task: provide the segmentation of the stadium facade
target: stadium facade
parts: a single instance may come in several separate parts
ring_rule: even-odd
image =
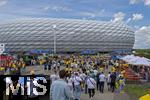
[[[19,51],[29,51],[38,49],[47,50],[53,50],[54,48],[54,36],[56,39],[56,51],[59,52],[80,52],[85,50],[89,50],[99,52],[107,52],[117,50],[128,49],[132,49],[134,44],[135,39],[134,32],[126,25],[122,23],[107,22],[99,21],[80,20],[72,19],[57,19],[37,18],[33,18],[31,19],[23,19],[2,23],[0,25],[0,43],[4,43],[6,48],[7,49],[5,50],[18,52]],[[57,27],[52,27],[55,25]]]

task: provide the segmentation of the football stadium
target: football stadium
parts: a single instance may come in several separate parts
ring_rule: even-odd
[[[0,0],[0,100],[150,100],[150,19],[149,21],[150,15],[149,10],[150,4],[150,0]]]
[[[119,23],[99,21],[86,20],[68,19],[36,18],[32,18],[28,19],[20,19],[7,22],[3,23],[0,24],[0,43],[4,43],[5,45],[6,50],[10,52],[17,52],[22,51],[27,52],[33,50],[41,49],[42,50],[51,50],[51,51],[55,50],[58,52],[81,52],[85,50],[90,50],[96,52],[108,52],[116,50],[132,49],[134,44],[135,39],[134,35],[134,31],[129,27],[123,23]]]

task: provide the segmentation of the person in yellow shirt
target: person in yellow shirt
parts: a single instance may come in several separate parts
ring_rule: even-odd
[[[119,93],[122,91],[125,85],[125,81],[123,76],[121,74],[119,81]]]
[[[26,71],[25,62],[22,61],[21,64],[21,68],[22,66],[21,71],[21,72],[25,72]]]
[[[65,69],[66,72],[70,70],[69,69],[67,66]]]
[[[16,68],[16,64],[14,63],[12,63],[12,68]]]
[[[100,73],[104,71],[104,68],[102,67],[99,68]]]
[[[113,66],[111,69],[112,72],[115,72],[116,70],[115,66],[114,68]]]
[[[81,63],[83,67],[84,64],[84,61],[82,59]]]
[[[42,64],[42,60],[39,60],[40,67]]]
[[[69,68],[68,71],[71,72],[72,72],[72,68]]]
[[[9,62],[8,67],[9,65],[9,69],[12,65],[12,62]]]
[[[116,92],[119,92],[119,82],[117,80],[115,84]]]
[[[96,65],[95,64],[95,62],[92,62],[92,66]]]
[[[2,71],[6,68],[0,66],[0,71]]]
[[[123,65],[125,68],[128,68],[129,65],[127,63]]]
[[[67,59],[66,64],[67,68],[69,65],[69,61]]]
[[[125,72],[125,70],[122,70],[121,73],[121,74],[124,78]]]

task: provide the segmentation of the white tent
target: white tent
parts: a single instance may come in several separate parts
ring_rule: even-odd
[[[135,59],[135,56],[133,55],[129,55],[125,56],[119,59],[125,60],[123,61],[129,62],[134,59]]]
[[[121,58],[121,59],[129,63],[130,64],[137,65],[141,65],[150,66],[150,59],[149,59],[142,57],[132,55],[128,55]]]

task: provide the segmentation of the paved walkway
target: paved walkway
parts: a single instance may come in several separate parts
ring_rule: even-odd
[[[104,93],[103,94],[96,90],[96,94],[95,95],[92,99],[93,100],[114,100],[114,93],[111,93],[111,92],[107,90],[107,84],[105,83],[104,89]],[[84,94],[84,92],[81,97],[81,100],[89,100],[89,98],[88,94]],[[107,75],[110,70],[110,67],[108,70],[104,71],[104,73],[107,77]]]
[[[107,85],[105,81],[104,92],[103,94],[96,90],[96,94],[95,95],[92,99],[93,100],[130,100],[128,95],[126,93],[122,93],[124,92],[117,94],[119,93],[113,93],[107,90]],[[89,100],[88,94],[84,94],[84,92],[81,97],[81,100]],[[104,72],[107,77],[108,72],[112,69],[110,69],[112,67],[108,67],[110,68],[108,70],[104,71]]]
[[[115,94],[114,96],[114,100],[131,100],[128,94],[124,93],[119,93],[121,94]],[[133,100],[133,99],[132,98],[132,100]]]
[[[92,100],[114,100],[114,94],[110,92],[106,91],[105,90],[103,94],[102,94],[98,91],[96,91],[96,93]],[[89,98],[88,94],[84,94],[84,92],[81,97],[81,100],[89,100]]]
[[[130,100],[128,95],[124,93],[116,94],[117,93],[112,93],[108,91],[107,90],[107,86],[105,82],[105,84],[104,93],[102,94],[98,91],[96,89],[96,93],[92,100]],[[38,66],[36,66],[34,67],[35,73],[35,74],[39,74],[50,75],[51,72],[49,71],[44,71],[42,67]],[[81,98],[81,100],[89,100],[89,98],[88,94],[82,93]],[[29,74],[29,72],[32,71],[30,70],[34,68],[30,66],[29,68],[28,66],[26,71],[28,72],[24,73],[22,74]],[[107,74],[106,75],[109,73],[107,72],[111,70],[109,69],[103,73]],[[46,97],[42,98],[42,100],[49,100],[47,99],[49,98]]]

